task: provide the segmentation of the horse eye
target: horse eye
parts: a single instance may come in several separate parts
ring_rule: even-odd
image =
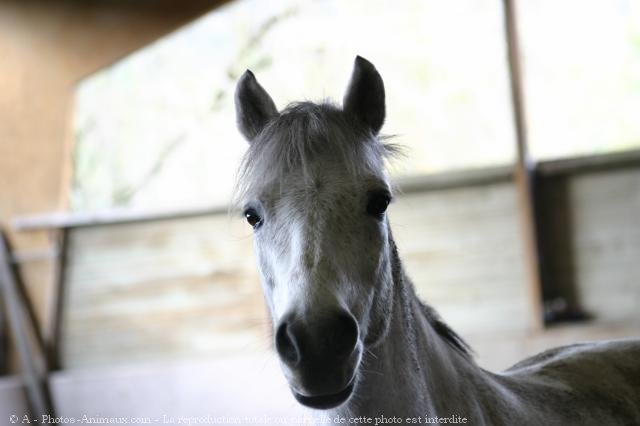
[[[367,214],[376,217],[381,217],[385,212],[391,200],[391,198],[389,194],[385,192],[374,192],[369,195],[367,206]]]
[[[245,210],[244,215],[247,221],[253,228],[257,228],[262,222],[262,218],[259,215],[254,209],[250,208],[250,209]]]

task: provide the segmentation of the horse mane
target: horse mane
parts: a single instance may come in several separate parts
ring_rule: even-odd
[[[412,298],[416,300],[422,313],[429,324],[440,337],[448,344],[464,356],[469,359],[473,357],[473,350],[469,344],[447,324],[443,320],[434,308],[426,304],[419,298],[415,292],[415,288],[411,280],[406,277],[398,251],[398,248],[390,232],[390,239],[392,254],[392,269],[393,279],[395,283],[399,283],[404,290],[409,292]]]
[[[467,357],[471,358],[473,355],[473,351],[470,345],[457,333],[447,324],[442,319],[432,306],[430,306],[419,300],[418,301],[427,320],[434,329],[438,335],[442,337],[447,343]]]
[[[308,177],[313,159],[329,154],[334,162],[345,165],[348,171],[356,178],[366,171],[377,171],[384,166],[384,160],[394,156],[402,151],[397,145],[384,142],[390,137],[375,135],[337,106],[328,101],[317,103],[305,101],[290,104],[276,116],[269,121],[259,135],[251,143],[242,161],[236,180],[236,203],[258,192],[265,184],[282,182],[285,175],[294,172],[301,172],[303,179]]]

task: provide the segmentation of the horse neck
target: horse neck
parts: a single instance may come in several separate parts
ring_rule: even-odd
[[[363,361],[361,381],[356,395],[342,411],[344,415],[389,416],[446,416],[457,415],[477,418],[479,406],[485,404],[478,399],[478,390],[486,399],[491,397],[494,384],[489,374],[477,366],[470,356],[462,353],[439,335],[427,317],[424,308],[415,293],[414,287],[406,275],[392,239],[391,238],[393,278],[393,308],[387,336],[376,346],[367,350]]]

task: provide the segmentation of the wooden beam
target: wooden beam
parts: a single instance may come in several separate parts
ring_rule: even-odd
[[[509,182],[513,179],[514,168],[511,166],[498,166],[484,168],[459,170],[426,175],[401,177],[394,182],[399,189],[401,194],[408,193],[422,192],[443,190],[459,188],[467,188],[477,186],[488,185],[501,182]]]
[[[28,231],[52,229],[77,228],[82,227],[145,222],[169,219],[175,219],[204,216],[218,214],[227,214],[230,209],[226,206],[212,206],[187,209],[164,210],[160,211],[156,210],[114,209],[90,212],[67,212],[49,213],[16,217],[12,221],[13,228],[17,231]]]
[[[30,319],[27,307],[25,305],[25,300],[19,288],[19,282],[11,261],[10,249],[3,233],[0,231],[0,288],[19,356],[27,398],[32,415],[39,417],[45,415],[55,416],[52,401],[49,393],[46,366],[42,358],[38,363],[37,352],[33,350],[31,342],[37,340],[36,325]],[[28,329],[31,328],[31,337]],[[31,327],[27,326],[31,322]]]
[[[64,304],[65,288],[65,276],[67,257],[68,228],[63,228],[52,232],[56,241],[55,244],[59,255],[54,266],[54,275],[52,284],[48,289],[46,300],[44,340],[48,366],[50,370],[57,370],[62,368],[60,353],[61,341],[62,314]]]
[[[139,210],[122,208],[90,212],[70,212],[48,213],[15,217],[12,221],[13,230],[22,231],[51,230],[133,223],[214,215],[227,214],[232,210],[230,206],[223,205],[190,208],[159,210]],[[513,166],[499,166],[495,167],[455,171],[419,176],[401,177],[395,182],[401,193],[408,193],[477,186],[500,182],[509,182],[513,175]],[[58,249],[50,253],[61,253]]]
[[[501,166],[460,170],[416,176],[400,177],[394,181],[401,194],[478,186],[501,182],[508,182],[518,178],[517,174],[526,169],[529,176],[533,173],[542,177],[595,171],[640,166],[640,150],[636,150],[539,162],[534,164],[529,159],[525,161],[526,143],[522,141],[518,143],[525,148],[519,150],[517,166]],[[158,210],[112,209],[90,212],[58,212],[19,216],[12,219],[12,228],[18,231],[52,230],[117,224],[147,222],[161,220],[186,218],[213,215],[228,214],[232,209],[224,204],[189,208]],[[13,263],[20,263],[50,259],[59,256],[59,251],[56,248],[31,252],[18,252],[13,254]]]
[[[517,13],[515,8],[516,0],[503,0],[504,20],[508,51],[508,59],[512,104],[516,134],[517,152],[515,175],[515,182],[518,193],[518,202],[520,213],[521,232],[523,237],[523,247],[527,277],[527,287],[529,295],[531,320],[534,330],[539,330],[543,328],[542,290],[538,246],[538,239],[539,235],[536,225],[534,192],[532,175],[533,167],[528,148],[524,90],[522,81],[521,58],[519,43],[517,19]]]
[[[629,150],[626,151],[584,156],[559,159],[541,162],[536,165],[536,173],[543,178],[584,173],[588,173],[625,168],[640,167],[640,150]]]
[[[7,374],[9,370],[9,333],[8,324],[6,316],[6,310],[2,301],[2,297],[0,297],[0,376]]]

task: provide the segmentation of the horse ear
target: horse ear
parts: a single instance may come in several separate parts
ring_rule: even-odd
[[[343,100],[343,107],[344,111],[356,117],[371,129],[375,135],[380,131],[385,119],[385,97],[384,84],[380,75],[372,63],[358,55],[355,60],[354,67],[349,85]]]
[[[237,126],[242,135],[251,143],[256,136],[261,132],[269,120],[278,115],[278,112],[274,102],[264,88],[260,85],[251,71],[247,70],[241,77],[237,84],[235,94],[235,103]]]

